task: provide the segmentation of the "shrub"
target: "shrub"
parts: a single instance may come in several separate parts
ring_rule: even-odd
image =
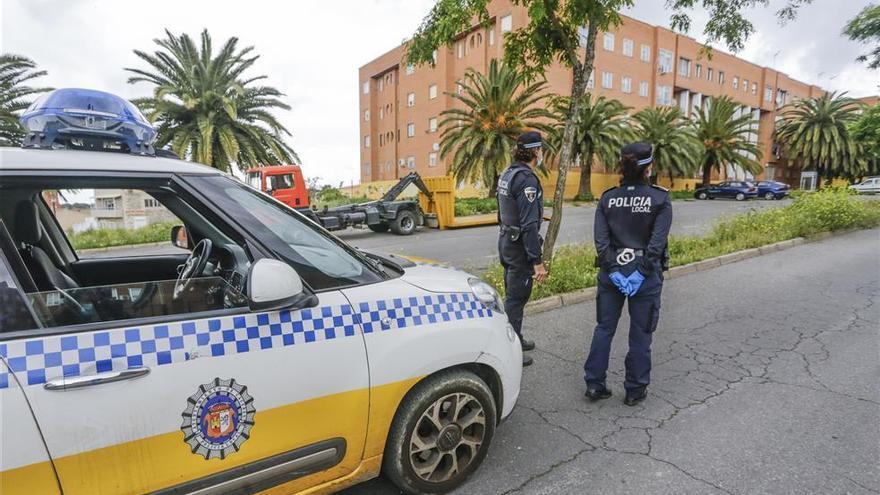
[[[152,243],[166,241],[170,243],[170,230],[177,223],[171,222],[169,223],[154,223],[138,229],[106,228],[92,229],[77,233],[68,233],[68,238],[74,249],[87,249],[129,245]]]
[[[497,211],[497,200],[494,198],[456,198],[454,207],[456,216],[467,216],[491,213]]]

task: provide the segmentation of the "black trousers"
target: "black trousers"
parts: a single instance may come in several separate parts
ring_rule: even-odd
[[[640,290],[636,295],[628,298],[615,287],[605,269],[599,272],[596,304],[597,322],[591,343],[589,354],[584,366],[584,377],[588,388],[601,388],[605,386],[611,344],[621,315],[624,302],[627,301],[630,319],[629,338],[629,350],[625,359],[626,372],[624,386],[628,390],[634,390],[645,387],[650,383],[652,337],[658,323],[663,280],[658,266],[657,270],[647,277]],[[627,276],[632,270],[625,272],[621,270]]]
[[[504,303],[507,316],[510,323],[522,341],[523,310],[531,295],[533,284],[534,267],[528,261],[521,241],[512,241],[505,235],[500,235],[498,245],[500,261],[504,269],[505,299]]]

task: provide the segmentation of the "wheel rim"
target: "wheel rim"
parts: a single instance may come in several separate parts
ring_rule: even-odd
[[[486,419],[483,405],[472,395],[465,393],[453,393],[445,396],[436,401],[424,411],[417,422],[410,439],[410,463],[415,474],[425,481],[436,483],[448,481],[463,471],[474,461],[481,449],[486,430]]]
[[[704,193],[701,193],[699,196],[700,199],[704,199],[708,196]]]
[[[737,200],[742,200],[746,197],[741,193],[738,193],[736,197]]]
[[[407,231],[411,230],[414,226],[414,221],[411,217],[407,216],[404,216],[401,220],[401,224],[402,230]]]
[[[765,198],[769,200],[774,198],[773,194],[771,193],[767,193],[765,196]]]

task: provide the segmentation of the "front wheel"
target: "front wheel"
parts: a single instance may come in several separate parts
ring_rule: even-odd
[[[742,201],[746,199],[746,196],[743,194],[745,193],[737,193],[735,197],[736,200],[738,201]]]
[[[390,226],[392,231],[396,234],[401,235],[411,235],[415,230],[417,225],[415,212],[408,210],[402,210],[398,212],[397,216]]]
[[[771,192],[767,192],[764,197],[765,197],[766,200],[772,200],[777,199],[775,195]]]
[[[484,381],[472,373],[461,370],[450,370],[427,378],[408,393],[395,416],[386,445],[383,464],[383,473],[406,494],[437,494],[451,491],[463,483],[478,467],[485,457],[494,435],[496,423],[496,406],[491,391]]]
[[[698,193],[697,194],[697,199],[704,200],[708,199],[708,195],[706,192],[702,191]]]

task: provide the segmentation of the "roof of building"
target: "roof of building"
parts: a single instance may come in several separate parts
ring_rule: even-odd
[[[0,171],[13,170],[47,170],[70,171],[127,172],[155,172],[185,174],[223,174],[219,170],[203,165],[170,158],[139,156],[122,153],[67,150],[52,150],[0,147]]]

